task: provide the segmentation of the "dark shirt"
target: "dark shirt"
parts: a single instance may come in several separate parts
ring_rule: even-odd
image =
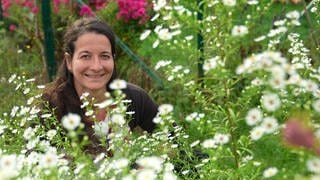
[[[129,123],[130,128],[133,129],[137,127],[138,126],[142,128],[144,130],[148,132],[152,132],[155,127],[155,123],[151,120],[156,116],[158,109],[158,107],[143,89],[137,86],[130,83],[127,83],[127,88],[123,90],[127,97],[126,99],[132,100],[132,101],[128,108],[127,112],[134,112],[133,116],[132,114],[132,119]]]

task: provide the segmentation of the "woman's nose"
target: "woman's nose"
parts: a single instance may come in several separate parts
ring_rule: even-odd
[[[93,60],[91,67],[91,68],[95,70],[99,70],[103,69],[103,67],[101,63],[101,59],[100,61],[99,57],[94,57]]]

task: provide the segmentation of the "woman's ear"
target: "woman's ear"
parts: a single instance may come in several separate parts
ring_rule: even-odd
[[[72,72],[72,58],[70,54],[66,52],[64,55],[64,59],[66,62],[67,67],[70,72]]]

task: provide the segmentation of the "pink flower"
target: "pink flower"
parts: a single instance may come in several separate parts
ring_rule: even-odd
[[[283,135],[284,141],[290,145],[295,146],[309,148],[313,148],[315,144],[315,137],[311,128],[306,127],[302,122],[297,119],[291,119],[286,122],[286,125],[283,131]]]
[[[81,5],[80,15],[83,16],[91,16],[89,17],[93,16],[94,16],[94,15],[91,9],[88,5],[83,5],[82,7]]]
[[[11,0],[2,0],[2,7],[3,13],[2,11],[3,14],[2,15],[6,17],[9,16],[8,10],[9,8],[12,4]]]
[[[12,4],[10,0],[2,0],[2,8],[3,10],[7,10]]]
[[[31,12],[35,14],[39,12],[39,8],[38,7],[34,7],[30,10],[33,11]]]
[[[27,7],[31,9],[34,5],[35,4],[31,1],[25,0],[22,4],[22,6]]]
[[[9,26],[9,29],[10,31],[14,31],[16,29],[16,25],[12,24]]]
[[[126,23],[127,22],[132,19],[133,20],[139,20],[139,23],[145,23],[147,19],[148,20],[150,16],[147,13],[148,3],[144,0],[118,0],[118,3],[119,11],[117,15],[118,20],[119,19],[123,19]]]

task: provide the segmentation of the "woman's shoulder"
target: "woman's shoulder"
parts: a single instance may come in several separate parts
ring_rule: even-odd
[[[127,96],[148,96],[147,92],[142,88],[137,85],[130,83],[127,82],[127,86],[124,90],[123,88],[123,91]]]
[[[127,99],[134,101],[134,103],[142,103],[144,105],[153,106],[157,106],[156,103],[155,104],[153,100],[145,90],[137,85],[131,83],[127,83],[127,87],[122,91],[126,94]]]

